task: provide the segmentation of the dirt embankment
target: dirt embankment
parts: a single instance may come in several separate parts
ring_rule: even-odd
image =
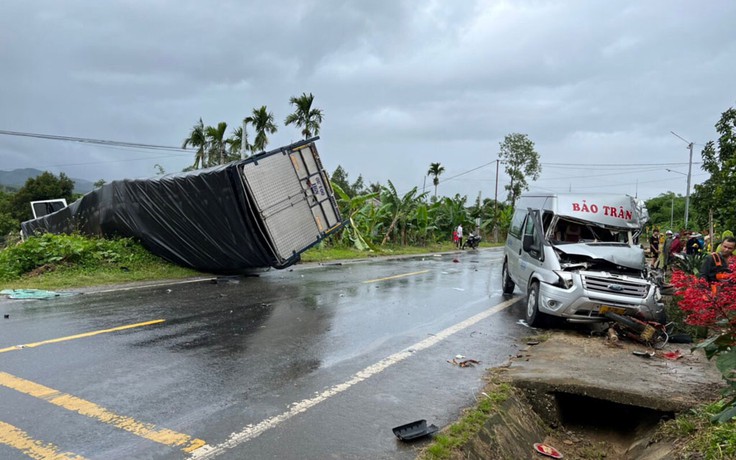
[[[653,351],[639,344],[623,341],[613,344],[600,337],[591,337],[569,332],[554,332],[547,341],[524,348],[507,367],[493,370],[494,378],[510,382],[518,391],[492,419],[487,422],[479,435],[463,448],[466,458],[540,459],[547,458],[533,451],[533,443],[552,445],[568,459],[624,459],[649,460],[675,458],[675,446],[669,443],[652,441],[658,423],[680,412],[717,399],[722,385],[721,375],[712,363],[707,361],[702,352],[691,353],[689,344],[670,344],[653,356],[640,356],[632,352]],[[681,359],[665,359],[665,352],[682,353]]]

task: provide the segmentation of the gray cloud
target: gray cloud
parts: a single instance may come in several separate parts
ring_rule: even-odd
[[[429,162],[442,162],[447,178],[495,160],[499,143],[509,132],[526,132],[535,143],[545,168],[536,186],[551,189],[605,190],[651,196],[670,190],[685,193],[684,177],[655,168],[636,171],[608,166],[609,175],[596,176],[570,168],[573,163],[613,164],[687,162],[686,144],[670,134],[672,130],[701,145],[717,136],[713,127],[721,113],[734,104],[736,41],[731,30],[736,4],[723,0],[699,4],[683,1],[620,2],[584,1],[364,2],[358,1],[202,2],[9,2],[0,18],[0,129],[179,146],[193,124],[201,117],[209,125],[225,120],[232,128],[255,107],[267,105],[281,125],[290,108],[288,98],[309,91],[326,114],[319,145],[328,169],[343,165],[354,179],[361,173],[367,181],[394,182],[401,192],[423,184]],[[192,156],[118,149],[0,136],[0,169],[36,167],[92,180],[152,176],[156,162],[171,172],[189,165]],[[494,195],[495,164],[440,184],[440,194]],[[300,138],[298,130],[282,126],[269,145],[275,147]]]

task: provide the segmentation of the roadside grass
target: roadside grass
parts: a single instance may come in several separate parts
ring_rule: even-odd
[[[319,244],[303,253],[300,261],[304,263],[340,260],[360,259],[398,255],[408,255],[459,251],[452,242],[444,242],[423,246],[387,246],[383,247],[378,251],[360,251],[354,248],[334,247],[323,244]],[[486,243],[482,242],[480,248],[500,247],[501,244]],[[462,252],[469,252],[467,249]]]
[[[169,279],[179,279],[209,274],[175,265],[152,254],[137,242],[129,238],[109,239],[85,237],[77,234],[69,235],[45,234],[18,244],[12,244],[0,250],[0,289],[33,289],[54,290]],[[303,253],[301,259],[303,263],[397,255],[407,255],[458,251],[451,242],[421,247],[400,246],[383,248],[376,252],[359,251],[351,248],[331,247],[325,244],[321,244]],[[481,243],[482,247],[492,247],[490,243]]]
[[[475,406],[465,410],[460,419],[434,437],[433,442],[419,453],[417,460],[443,460],[457,458],[461,448],[466,444],[480,431],[484,424],[492,415],[498,411],[502,403],[512,396],[512,388],[508,383],[491,380],[481,394],[481,398]]]
[[[659,428],[655,439],[673,442],[677,446],[678,458],[701,458],[705,460],[733,460],[736,456],[736,420],[721,424],[711,424],[711,417],[723,410],[722,402],[717,402],[679,414],[676,418],[665,422]]]
[[[0,289],[27,289],[31,288],[48,290],[123,283],[146,280],[176,279],[200,275],[199,272],[174,265],[153,255],[138,243],[130,239],[109,239],[89,238],[78,235],[58,235],[46,234],[0,250]]]

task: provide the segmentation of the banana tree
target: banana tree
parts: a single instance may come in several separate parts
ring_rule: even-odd
[[[390,218],[390,223],[382,240],[381,245],[385,245],[397,225],[401,236],[402,245],[406,243],[406,224],[408,216],[415,210],[421,201],[426,197],[426,193],[417,195],[417,187],[413,188],[401,198],[390,180],[387,186],[383,187],[381,193],[381,207]]]
[[[338,198],[338,204],[342,214],[348,216],[350,225],[343,234],[344,238],[346,234],[354,246],[359,250],[375,249],[368,239],[365,238],[361,230],[364,229],[364,225],[360,225],[355,221],[357,220],[362,224],[362,219],[358,220],[357,217],[362,217],[367,209],[374,208],[373,200],[378,196],[377,192],[354,197],[350,197],[339,185],[332,183],[333,189]]]

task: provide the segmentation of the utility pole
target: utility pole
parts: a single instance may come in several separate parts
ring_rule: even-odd
[[[690,188],[691,182],[691,175],[692,161],[693,149],[694,143],[687,140],[675,133],[676,132],[671,131],[671,133],[688,144],[689,154],[689,164],[687,178],[686,200],[685,207],[685,217],[684,219],[685,229],[688,229],[689,207]]]
[[[497,207],[498,185],[499,169],[500,159],[496,159],[496,177],[495,184],[494,207],[494,243],[498,243],[498,236]]]
[[[241,160],[244,160],[246,155],[246,148],[247,144],[246,135],[246,129],[247,123],[245,119],[243,121],[241,140],[241,147],[240,156]]]

